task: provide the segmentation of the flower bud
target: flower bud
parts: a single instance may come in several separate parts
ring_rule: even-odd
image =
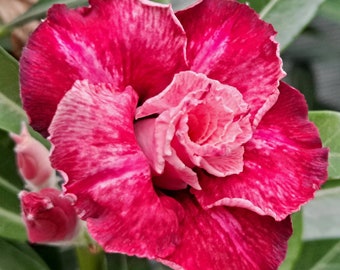
[[[14,150],[16,153],[17,166],[22,177],[25,181],[29,189],[34,190],[38,190],[42,188],[48,187],[52,187],[56,181],[55,170],[51,166],[49,158],[49,151],[39,142],[32,137],[31,136],[28,131],[25,124],[23,124],[20,135],[15,134],[11,133],[10,136],[16,143]]]
[[[19,195],[21,202],[22,217],[25,223],[29,241],[32,243],[53,243],[72,240],[77,233],[78,218],[74,208],[72,199],[68,196],[63,195],[60,190],[49,188],[40,190],[39,192],[32,192],[22,191]]]

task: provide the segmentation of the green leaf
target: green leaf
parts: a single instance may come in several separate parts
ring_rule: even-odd
[[[340,269],[340,243],[339,239],[329,239],[331,240],[326,240],[308,241],[304,243],[301,254],[298,261],[293,269],[296,270],[306,269],[311,270],[336,270]]]
[[[26,116],[24,111],[22,110],[21,105],[19,93],[18,70],[18,64],[16,60],[7,53],[4,49],[0,47],[0,80],[1,84],[0,89],[0,129],[1,129],[18,133],[20,130],[21,122],[26,120]]]
[[[47,270],[49,269],[40,257],[35,253],[31,247],[26,244],[9,241],[0,238],[0,270]]]
[[[281,50],[284,50],[305,27],[309,23],[316,13],[319,7],[325,0],[272,0],[261,10],[260,14],[261,18],[268,22],[272,24],[278,33],[276,39],[280,44]]]
[[[13,143],[6,132],[0,130],[0,200],[0,236],[7,238],[23,241],[27,240],[25,228],[20,216],[20,204],[17,195],[22,188],[23,184],[18,174],[13,149]]]
[[[329,179],[340,179],[340,113],[333,111],[310,111],[309,116],[310,120],[314,122],[318,128],[320,133],[320,136],[325,147],[329,147],[330,151],[329,156],[329,160],[328,175]]]
[[[19,94],[18,66],[18,62],[1,47],[0,48],[0,80],[1,84],[0,89],[1,93],[7,98],[13,102],[21,106],[21,102]]]
[[[322,185],[322,189],[329,189],[333,188],[340,187],[340,180],[338,179],[334,179],[330,181],[328,181]]]
[[[12,29],[16,27],[24,24],[33,20],[39,20],[45,17],[46,17],[46,13],[47,11],[53,4],[60,3],[68,5],[70,7],[75,7],[88,4],[88,0],[40,0],[39,2],[34,5],[25,13],[9,23],[4,25],[0,28],[0,36],[2,35],[3,36],[9,34]]]
[[[13,212],[9,211],[4,208],[0,207],[0,236],[5,238],[17,240],[21,241],[25,241],[27,240],[26,231],[25,227],[21,219],[20,215],[17,214]]]
[[[5,209],[12,212],[19,214],[20,212],[19,201],[18,196],[17,194],[21,191],[17,187],[8,181],[0,177],[0,209]]]
[[[259,13],[268,3],[269,2],[271,1],[269,0],[239,0],[240,3],[245,3],[247,4],[252,8]]]
[[[1,178],[10,180],[11,185],[14,185],[16,188],[21,189],[23,185],[23,183],[21,178],[18,173],[18,170],[16,165],[15,154],[13,149],[14,147],[14,143],[10,138],[7,132],[0,130],[0,176]]]
[[[293,234],[289,240],[288,245],[288,249],[286,257],[284,261],[280,267],[279,270],[288,270],[292,269],[294,265],[298,258],[302,245],[302,239],[303,225],[302,212],[297,212],[292,215],[293,230]]]
[[[169,4],[170,2],[170,0],[153,0],[151,1],[165,4]]]
[[[335,188],[323,189],[318,191],[314,199],[304,206],[303,210],[304,228],[303,235],[303,239],[308,240],[340,238],[340,211],[339,207],[340,201],[340,187],[333,187]]]
[[[331,19],[335,21],[340,23],[340,1],[338,0],[326,0],[324,4],[321,6],[320,11],[320,15],[329,19]]]

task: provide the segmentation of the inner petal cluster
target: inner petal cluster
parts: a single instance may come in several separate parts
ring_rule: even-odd
[[[241,94],[236,88],[222,84],[217,81],[209,79],[204,75],[189,71],[176,74],[171,84],[159,94],[149,99],[141,106],[137,108],[135,129],[137,140],[147,157],[154,174],[154,181],[158,187],[170,189],[181,189],[189,185],[200,190],[196,170],[200,168],[213,175],[220,177],[240,173],[243,168],[243,156],[244,150],[243,145],[252,137],[252,128],[249,120],[250,116],[248,105],[243,99]]]

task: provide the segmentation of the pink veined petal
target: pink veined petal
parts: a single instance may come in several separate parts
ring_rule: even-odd
[[[123,90],[129,84],[138,92],[140,99],[145,99],[159,92],[172,80],[173,74],[186,68],[185,55],[184,57],[186,37],[183,29],[169,6],[157,4],[148,1],[132,0],[92,0],[89,7],[70,10],[63,5],[55,5],[49,10],[47,18],[32,35],[20,61],[20,71],[21,93],[24,107],[30,117],[32,126],[38,131],[47,136],[47,129],[55,112],[57,105],[63,96],[72,86],[76,80],[88,79],[92,83],[111,83]]]
[[[177,197],[185,210],[185,218],[181,227],[183,241],[179,244],[174,253],[167,257],[158,260],[176,270],[195,270],[199,269],[220,270],[272,270],[277,269],[284,258],[287,246],[287,241],[292,233],[290,219],[288,218],[280,222],[276,222],[271,217],[265,216],[260,216],[250,211],[239,208],[216,207],[206,210],[201,208],[194,198],[184,193]]]
[[[159,197],[156,193],[151,182],[149,167],[146,158],[136,142],[133,127],[133,120],[138,97],[132,88],[128,87],[123,91],[119,91],[109,84],[103,84],[93,85],[86,81],[77,81],[60,102],[49,129],[51,141],[54,147],[51,158],[53,166],[66,174],[68,179],[65,185],[65,192],[76,196],[77,200],[75,205],[82,219],[86,220],[90,234],[109,252],[119,252],[152,258],[156,256],[166,256],[173,250],[177,240],[178,216],[181,210],[179,204],[170,198]]]
[[[237,1],[215,0],[203,0],[196,5],[188,9],[176,13],[188,36],[187,55],[191,70],[205,74],[210,78],[218,80],[223,83],[236,87],[243,95],[244,100],[249,104],[252,114],[252,121],[256,127],[260,119],[265,114],[264,109],[268,110],[272,106],[267,106],[268,99],[272,101],[271,105],[275,104],[276,89],[284,73],[282,69],[282,62],[279,56],[278,44],[274,40],[275,32],[272,26],[259,19],[258,15],[246,5],[235,2]],[[256,114],[263,107],[259,115]],[[208,16],[205,14],[213,14],[213,16]]]
[[[245,146],[244,163],[244,169],[242,173],[224,178],[211,177],[203,173],[199,175],[202,191],[193,190],[200,204],[207,208],[216,205],[222,205],[242,207],[250,209],[261,215],[269,215],[278,220],[282,220],[308,201],[313,198],[314,194],[327,179],[327,162],[328,150],[322,147],[317,129],[307,118],[307,107],[303,96],[296,90],[281,82],[279,99],[272,109],[264,116],[252,138]]]

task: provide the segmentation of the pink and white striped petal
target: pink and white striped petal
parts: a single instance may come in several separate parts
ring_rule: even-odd
[[[287,241],[292,233],[290,219],[288,218],[280,222],[277,222],[269,216],[264,217],[250,211],[239,208],[229,208],[221,206],[206,210],[201,208],[192,196],[183,193],[177,197],[185,210],[185,217],[181,227],[182,237],[183,241],[178,246],[174,252],[169,256],[158,260],[176,270],[192,270],[203,269],[216,270],[229,269],[246,270],[250,269],[255,270],[273,270],[278,268],[285,256],[287,245]]]
[[[110,83],[123,90],[127,85],[132,85],[142,100],[159,92],[172,80],[173,74],[186,68],[185,55],[185,45],[186,39],[184,31],[174,14],[170,6],[157,4],[150,1],[130,0],[121,0],[118,5],[115,0],[92,0],[89,7],[74,9],[69,9],[64,5],[55,5],[49,10],[47,18],[32,35],[22,56],[20,63],[21,96],[23,97],[23,105],[31,120],[31,125],[42,134],[47,135],[47,129],[55,112],[57,105],[63,96],[72,86],[75,81],[86,79],[93,83]]]
[[[307,118],[307,107],[303,96],[296,90],[286,84],[282,83],[280,87],[280,95],[278,101],[270,111],[264,116],[252,138],[245,146],[244,161],[244,169],[242,173],[224,178],[216,178],[203,173],[199,175],[202,191],[192,190],[203,207],[209,207],[220,205],[243,207],[251,210],[261,215],[269,215],[278,220],[282,220],[295,211],[299,210],[300,206],[313,198],[314,194],[327,179],[327,163],[328,149],[322,148],[317,129]]]
[[[282,62],[279,56],[278,43],[274,41],[275,32],[272,26],[262,21],[252,9],[235,1],[221,0],[203,0],[193,7],[177,12],[176,15],[185,29],[188,38],[187,53],[190,69],[197,72],[206,74],[210,78],[218,80],[222,83],[230,85],[238,89],[243,95],[244,100],[250,105],[252,115],[251,119],[255,126],[266,112],[276,100],[277,96],[276,90],[279,81],[284,75],[282,68]]]
[[[123,91],[118,90],[110,84],[91,84],[87,81],[77,81],[60,102],[49,129],[50,137],[53,147],[51,159],[54,167],[64,173],[68,178],[64,187],[67,194],[73,194],[76,198],[75,206],[82,219],[87,220],[89,232],[108,252],[119,252],[152,258],[156,256],[165,256],[172,252],[177,239],[178,215],[181,210],[179,204],[170,198],[161,198],[154,190],[150,176],[150,170],[146,158],[136,142],[133,127],[134,115],[138,97],[132,88],[128,87]]]

